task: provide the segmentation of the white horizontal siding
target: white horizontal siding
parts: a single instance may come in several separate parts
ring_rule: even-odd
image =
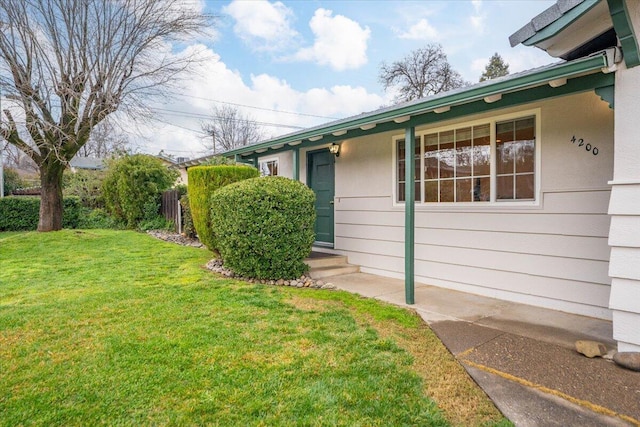
[[[433,262],[463,267],[468,266],[491,270],[508,271],[537,276],[598,283],[609,285],[610,281],[608,274],[608,262],[564,257],[544,256],[527,253],[503,252],[497,252],[493,250],[473,249],[458,247],[425,245],[417,243],[415,247],[415,254],[416,260],[428,260]],[[369,253],[378,255],[397,256],[404,252],[404,242],[395,242],[382,240],[348,239],[341,238],[339,245],[340,249],[345,251]],[[544,269],[539,268],[544,265]]]
[[[606,243],[607,239],[603,237],[570,236],[513,232],[498,232],[476,231],[470,234],[468,230],[445,229],[430,227],[421,227],[415,229],[415,239],[422,244],[487,250],[491,251],[553,256],[601,261],[607,262],[609,258],[609,249]],[[379,240],[397,242],[404,242],[404,226],[389,226],[383,227],[372,225],[344,224],[336,224],[335,234],[337,238],[354,239]]]
[[[471,213],[455,212],[426,212],[416,211],[415,217],[416,227],[435,227],[445,229],[453,229],[475,231],[502,232],[525,232],[531,234],[544,234],[595,237],[608,238],[609,220],[608,215],[560,214],[531,213],[528,211],[515,213],[489,212],[475,212]],[[336,224],[358,224],[384,226],[404,226],[404,211],[400,210],[388,211],[345,211],[337,210],[335,214]]]
[[[638,300],[640,302],[640,281],[626,279],[614,278],[612,281],[612,286],[610,300],[610,308],[618,310],[631,312],[637,309]],[[640,322],[635,326],[640,328]]]
[[[609,238],[609,242],[610,246],[629,247],[633,247],[640,246],[640,215],[638,216],[613,216],[611,219],[611,228]]]
[[[490,206],[469,211],[443,207],[447,211],[416,206],[415,253],[416,281],[497,297],[601,317],[609,317],[608,305],[610,285],[608,273],[609,247],[607,243],[609,224],[607,209],[609,192],[597,189],[590,191],[553,192],[544,195],[543,206],[524,209]],[[363,270],[400,278],[404,270],[404,212],[402,207],[393,206],[389,197],[341,197],[336,204],[335,248],[349,256],[350,262],[360,265]]]
[[[611,265],[609,271],[609,273],[612,277],[636,280],[640,280],[640,248],[622,247],[611,247]]]
[[[566,191],[559,191],[557,192],[549,191],[544,194],[543,204],[545,213],[580,214],[595,214],[606,215],[608,212],[608,208],[611,191],[608,189],[597,191],[592,190],[588,191],[581,190],[572,192]]]
[[[615,310],[613,312],[614,335],[613,338],[618,341],[618,351],[622,352],[629,351],[640,352],[640,344],[638,344],[638,326],[640,323],[640,313]],[[635,312],[638,309],[634,309]]]

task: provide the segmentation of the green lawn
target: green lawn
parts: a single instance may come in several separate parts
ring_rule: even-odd
[[[172,245],[135,232],[92,230],[69,230],[51,233],[0,233],[0,426],[31,425],[306,425],[384,426],[397,425],[491,425],[508,423],[414,313],[342,292],[262,286],[219,278],[202,267],[210,257],[209,251]]]

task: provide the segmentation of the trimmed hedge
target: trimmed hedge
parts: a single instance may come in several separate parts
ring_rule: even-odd
[[[316,215],[314,206],[315,200],[315,193],[301,182],[278,176],[250,179],[229,185],[215,192],[212,197],[211,221],[217,234],[217,243],[225,266],[242,276],[261,279],[291,279],[299,277],[309,269],[303,260],[310,254],[312,245],[315,238],[314,225]]]
[[[39,218],[40,198],[26,196],[24,197],[7,197],[0,199],[0,231],[23,231],[36,230],[38,225]],[[68,197],[63,199],[63,228],[77,228],[80,221],[82,206],[79,197]]]
[[[221,165],[219,166],[202,166],[192,167],[188,169],[188,194],[189,202],[193,224],[197,233],[200,242],[213,252],[217,252],[216,234],[211,225],[210,213],[211,209],[210,200],[213,193],[222,187],[235,182],[259,176],[259,171],[251,166],[239,165]]]

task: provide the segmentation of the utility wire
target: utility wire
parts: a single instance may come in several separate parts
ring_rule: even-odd
[[[340,118],[325,116],[295,112],[290,111],[273,109],[269,108],[253,106],[245,104],[236,103],[208,98],[196,96],[187,95],[178,93],[173,93],[173,95],[185,98],[190,98],[204,100],[218,103],[231,105],[267,111],[293,115],[310,117],[328,119],[333,120],[337,120]]]
[[[225,120],[229,118],[224,117],[208,115],[200,113],[194,113],[175,110],[156,107],[150,109],[165,115],[169,113],[180,115],[184,117],[197,118],[209,120],[213,119],[216,120],[225,119]],[[300,126],[282,124],[278,123],[264,122],[252,120],[242,119],[232,119],[237,122],[248,121],[260,125],[265,126],[285,128],[300,130],[305,128]]]

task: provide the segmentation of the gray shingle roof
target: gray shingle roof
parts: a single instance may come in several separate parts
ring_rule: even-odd
[[[556,4],[553,5],[535,17],[528,23],[509,37],[511,48],[525,41],[533,36],[539,31],[553,23],[559,19],[565,14],[572,9],[584,2],[586,0],[558,0]]]

